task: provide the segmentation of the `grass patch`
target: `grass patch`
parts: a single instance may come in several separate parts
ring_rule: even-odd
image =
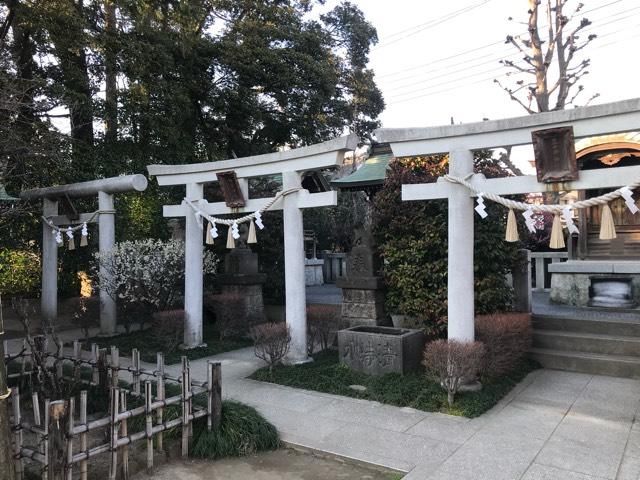
[[[250,339],[240,338],[231,338],[220,340],[213,326],[204,324],[203,329],[203,339],[207,346],[188,350],[178,350],[171,352],[165,352],[165,365],[178,364],[184,354],[191,360],[202,358],[253,345]],[[90,343],[96,343],[102,348],[116,346],[122,354],[129,355],[133,348],[138,348],[142,361],[156,363],[156,353],[163,350],[163,346],[152,336],[148,330],[137,330],[126,334],[122,334],[112,337],[94,337],[90,339]]]
[[[245,456],[256,452],[277,449],[280,445],[278,433],[275,427],[268,422],[254,409],[243,404],[231,401],[224,401],[222,407],[222,414],[220,427],[210,432],[207,430],[206,419],[194,423],[193,432],[194,436],[190,446],[190,456],[201,458],[214,459],[233,456]]]
[[[381,376],[371,376],[351,371],[346,365],[340,363],[337,351],[325,351],[314,355],[314,362],[300,365],[286,366],[277,366],[271,374],[266,367],[255,372],[251,377],[257,380],[316,391],[370,400],[401,407],[410,407],[424,411],[437,412],[472,418],[480,415],[492,407],[529,373],[540,367],[536,362],[528,359],[522,359],[513,371],[497,379],[484,379],[482,391],[478,392],[457,393],[454,405],[449,407],[446,394],[436,381],[430,379],[423,373],[417,373],[404,375],[392,374]],[[348,385],[363,385],[367,390],[362,392],[351,389]]]

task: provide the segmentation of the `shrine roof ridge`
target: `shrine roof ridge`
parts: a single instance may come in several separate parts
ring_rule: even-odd
[[[150,175],[158,177],[211,172],[220,172],[240,168],[264,165],[282,161],[303,159],[307,157],[319,156],[333,152],[355,150],[360,140],[356,134],[349,134],[320,143],[289,150],[233,159],[190,164],[174,165],[168,165],[154,164],[147,167]],[[316,165],[309,164],[307,169],[315,169],[330,166],[332,162],[319,162],[323,165]]]
[[[375,130],[375,134],[377,142],[387,142],[391,143],[408,142],[423,140],[432,140],[475,135],[489,134],[511,130],[534,128],[573,122],[574,121],[629,114],[640,112],[640,97],[616,102],[564,110],[545,112],[524,116],[470,123],[429,127],[399,128],[382,128]]]

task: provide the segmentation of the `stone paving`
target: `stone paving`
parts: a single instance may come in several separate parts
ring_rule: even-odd
[[[245,378],[261,365],[249,348],[215,356],[223,365],[223,395],[253,406],[278,428],[283,440],[288,443],[408,473],[406,480],[431,479],[552,480],[638,479],[640,475],[640,422],[636,421],[640,399],[640,381],[551,370],[540,370],[532,373],[493,409],[475,420],[390,406],[368,401],[279,386]],[[192,362],[194,378],[204,377],[206,360]]]
[[[640,403],[640,381],[627,379],[550,370],[539,370],[532,373],[490,411],[475,420],[384,405],[374,402],[297,389],[255,381],[245,378],[261,366],[251,347],[211,357],[222,362],[223,396],[252,405],[278,428],[282,439],[290,444],[407,473],[406,480],[438,479],[539,480],[627,480],[640,478],[640,423],[637,419]],[[193,378],[206,378],[206,358],[191,362]],[[178,373],[179,365],[167,367],[173,373]],[[65,332],[64,337],[73,338],[73,332]],[[18,345],[10,345],[10,350],[18,349]]]

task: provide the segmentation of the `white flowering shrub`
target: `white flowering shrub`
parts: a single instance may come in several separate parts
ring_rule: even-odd
[[[98,264],[104,268],[104,272],[98,272],[99,285],[111,296],[121,302],[125,302],[134,311],[140,308],[148,313],[155,311],[163,311],[175,307],[177,302],[184,294],[184,242],[176,240],[165,241],[148,239],[137,241],[127,241],[118,243],[109,252],[95,254]],[[216,274],[218,259],[212,252],[204,252],[203,274]]]

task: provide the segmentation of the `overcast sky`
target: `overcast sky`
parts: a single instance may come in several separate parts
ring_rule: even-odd
[[[513,101],[492,81],[495,77],[508,85],[514,78],[503,75],[508,71],[498,62],[502,57],[517,61],[521,57],[513,47],[504,43],[506,35],[526,32],[527,0],[451,0],[447,2],[420,0],[352,0],[364,13],[367,19],[376,27],[380,41],[370,54],[370,67],[375,71],[376,80],[384,95],[386,108],[381,117],[384,127],[430,126],[448,124],[453,116],[455,124],[524,115],[525,111]],[[596,92],[601,95],[592,103],[604,103],[640,96],[640,63],[637,59],[640,45],[640,0],[583,0],[584,6],[580,18],[586,17],[594,23],[585,30],[585,34],[597,33],[598,37],[584,52],[591,60],[590,74],[583,79],[585,90],[583,102]],[[332,8],[339,0],[329,0],[325,8]],[[569,6],[578,4],[575,0]]]

